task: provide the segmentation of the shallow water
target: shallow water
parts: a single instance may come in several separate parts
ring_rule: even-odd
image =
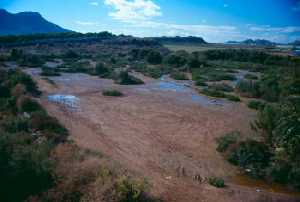
[[[48,97],[48,100],[51,102],[62,104],[66,106],[68,108],[72,110],[80,108],[79,107],[79,103],[80,99],[78,97],[71,95],[66,95],[57,94],[53,95],[49,95]]]
[[[245,175],[238,175],[232,180],[239,185],[245,186],[253,188],[256,188],[256,191],[259,192],[264,191],[268,191],[274,193],[279,193],[286,194],[292,196],[299,196],[300,198],[300,192],[297,192],[289,190],[286,186],[274,183],[272,184],[270,184],[262,180],[254,179],[251,178]]]
[[[198,104],[202,106],[227,106],[231,103],[230,102],[222,99],[216,99],[208,97],[204,95],[199,94],[194,88],[192,88],[193,85],[191,81],[177,81],[172,79],[167,76],[163,76],[158,80],[152,83],[144,85],[145,86],[138,87],[138,90],[147,93],[153,91],[162,91],[166,93],[170,92],[171,93],[176,93],[179,95],[175,98],[181,101],[190,102]]]

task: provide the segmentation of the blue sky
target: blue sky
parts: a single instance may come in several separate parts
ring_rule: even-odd
[[[187,36],[191,35],[204,37],[204,39],[210,42],[222,42],[230,40],[243,40],[249,38],[263,38],[278,42],[289,42],[300,38],[300,0],[0,0],[0,7],[6,9],[11,12],[32,11],[39,12],[48,20],[68,29],[83,32],[95,32],[107,30],[116,34],[128,34],[138,36],[159,36],[163,35],[170,36]]]

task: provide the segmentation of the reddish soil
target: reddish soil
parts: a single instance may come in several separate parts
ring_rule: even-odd
[[[126,87],[114,85],[112,81],[100,79],[91,76],[78,74],[65,74],[60,77],[51,78],[57,83],[54,85],[42,79],[38,75],[31,72],[45,96],[41,98],[41,102],[51,115],[56,117],[67,127],[71,134],[70,138],[80,147],[101,152],[119,163],[130,171],[147,178],[152,185],[152,194],[162,197],[165,201],[184,202],[196,202],[200,201],[215,202],[220,201],[224,202],[281,201],[297,201],[295,197],[277,193],[272,193],[234,184],[231,178],[238,174],[238,170],[225,161],[223,157],[216,151],[215,139],[225,133],[235,130],[240,130],[244,137],[252,133],[249,123],[255,118],[255,112],[249,109],[242,103],[231,103],[225,106],[201,104],[189,101],[189,92],[165,91],[147,89],[148,84],[154,82],[152,79],[147,79],[147,86],[142,87],[131,86]],[[60,94],[74,95],[80,99],[78,108],[70,109],[64,105],[47,101],[47,95]],[[224,189],[218,189],[208,185],[205,179],[211,176],[224,177],[228,187]],[[121,90],[126,96],[110,98],[102,96],[102,89],[112,88]]]

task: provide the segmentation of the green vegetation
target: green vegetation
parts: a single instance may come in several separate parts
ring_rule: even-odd
[[[117,84],[122,85],[140,85],[145,83],[141,80],[131,75],[126,71],[123,71],[121,72],[116,76],[115,81]]]
[[[230,145],[235,144],[238,142],[238,139],[240,135],[241,134],[237,131],[236,131],[226,134],[223,136],[217,139],[217,145],[218,143],[217,150],[219,152],[225,152],[227,150]]]
[[[39,75],[44,76],[60,76],[60,72],[59,74],[58,69],[47,67],[43,67],[42,70],[41,74]]]
[[[185,73],[179,72],[172,72],[170,75],[170,77],[176,80],[188,80],[188,78]]]
[[[209,87],[216,89],[217,91],[232,92],[234,91],[234,88],[231,86],[225,83],[216,83],[218,84],[213,84]]]
[[[255,81],[249,80],[242,80],[237,84],[236,89],[239,94],[245,97],[253,98],[257,98],[261,96],[260,87],[259,83]]]
[[[223,188],[227,185],[225,185],[225,182],[222,178],[216,177],[210,177],[208,180],[209,184],[215,187],[219,188]]]
[[[101,93],[105,96],[119,97],[124,95],[123,94],[123,93],[117,90],[106,90]]]
[[[247,105],[248,105],[249,108],[257,110],[263,109],[265,105],[265,103],[261,101],[256,100],[252,100],[250,101],[249,101]]]
[[[256,80],[259,78],[255,75],[251,74],[247,74],[243,77],[246,79],[251,80]]]
[[[53,165],[49,156],[56,143],[63,141],[67,135],[67,131],[54,119],[48,115],[36,101],[30,97],[35,95],[39,92],[31,78],[20,71],[8,71],[1,70],[1,75],[0,86],[9,90],[1,95],[0,102],[0,179],[1,199],[9,202],[11,201],[16,202],[26,200],[29,196],[38,194],[50,188],[56,183],[53,175]]]

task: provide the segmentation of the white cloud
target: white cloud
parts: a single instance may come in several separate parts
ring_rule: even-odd
[[[90,2],[89,4],[93,6],[99,6],[99,3],[97,2]]]
[[[157,16],[161,16],[162,14],[160,10],[160,7],[151,0],[131,0],[133,1],[127,0],[104,0],[105,4],[112,7],[115,10],[109,13],[109,15],[115,19],[118,20],[128,22],[138,21],[142,21],[152,19],[152,18]]]
[[[256,38],[267,39],[278,42],[285,42],[291,40],[291,35],[297,35],[300,31],[300,27],[291,26],[283,27],[274,27],[267,25],[262,26],[260,25],[246,25],[246,27],[241,27],[222,25],[208,25],[205,19],[200,20],[200,24],[186,24],[166,23],[154,18],[162,15],[160,7],[151,0],[104,0],[105,5],[112,7],[113,11],[109,13],[109,16],[118,21],[123,22],[117,27],[111,28],[109,31],[119,34],[126,34],[143,37],[146,36],[197,36],[202,37],[209,42],[223,42],[231,40],[241,41],[249,38],[258,39]],[[81,23],[83,25],[92,25],[92,23]],[[223,4],[225,8],[230,6],[227,4]]]

